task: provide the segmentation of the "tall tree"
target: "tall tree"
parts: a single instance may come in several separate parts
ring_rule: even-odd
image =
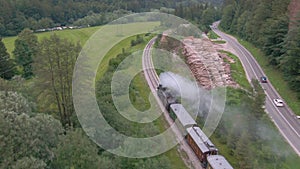
[[[40,159],[38,163],[43,164],[43,162],[47,163],[53,159],[53,153],[52,149],[57,146],[58,140],[58,136],[64,131],[59,121],[55,119],[48,115],[41,114],[31,117],[27,114],[33,114],[28,109],[28,103],[18,93],[12,92],[4,93],[6,92],[0,92],[0,101],[1,105],[0,110],[0,147],[1,145],[0,154],[0,168],[11,168],[13,165],[16,168],[26,161],[26,163],[32,163],[29,161],[37,161],[33,159],[23,159],[27,157],[32,157]],[[15,99],[14,102],[10,100]]]
[[[237,143],[234,155],[235,156],[237,160],[238,168],[246,169],[250,169],[253,168],[252,160],[251,154],[249,152],[250,148],[249,150],[250,142],[250,138],[247,132],[245,131],[244,131],[241,136],[238,142]],[[249,151],[246,151],[247,150]]]
[[[22,76],[25,78],[30,78],[33,74],[33,69],[32,67],[33,59],[35,56],[37,52],[38,41],[37,36],[33,34],[31,30],[27,29],[24,29],[18,36],[18,37],[15,42],[15,48],[13,52],[14,56],[15,56],[16,62],[22,69]]]
[[[277,65],[280,63],[280,59],[282,59],[283,55],[285,52],[285,39],[288,32],[288,16],[284,15],[278,18],[270,19],[267,21],[265,25],[267,25],[266,29],[264,31],[263,45],[263,49],[266,54],[269,58],[269,63],[273,65]]]
[[[113,163],[111,159],[98,156],[98,148],[96,144],[91,141],[81,129],[76,129],[73,131],[69,130],[66,135],[62,135],[60,139],[61,139],[60,143],[54,151],[56,156],[52,163],[51,162],[51,167],[59,169],[70,168],[87,168],[91,169],[96,168],[106,169],[117,168],[115,163]]]
[[[71,118],[74,110],[72,98],[72,78],[74,66],[78,55],[81,49],[80,44],[74,44],[70,42],[65,39],[60,39],[57,35],[53,34],[49,39],[45,39],[40,43],[38,55],[35,59],[35,67],[36,65],[35,73],[39,80],[39,86],[43,90],[42,94],[43,98],[49,98],[44,100],[48,100],[48,107],[55,103],[57,109],[56,110],[58,113],[62,124],[72,126]]]
[[[2,39],[0,36],[0,77],[4,79],[10,79],[14,76],[15,72],[15,67],[14,63],[12,59],[10,59],[10,56],[3,42],[2,43]]]
[[[235,13],[234,8],[236,7],[232,4],[233,5],[229,5],[225,7],[224,6],[222,17],[222,21],[220,25],[220,26],[226,30],[230,30],[232,23],[232,22],[234,18]]]
[[[282,67],[284,71],[289,84],[290,84],[290,87],[298,93],[298,98],[300,98],[300,25],[299,23],[295,29],[290,31],[287,38],[287,42],[286,46],[287,50],[284,61],[282,61]]]

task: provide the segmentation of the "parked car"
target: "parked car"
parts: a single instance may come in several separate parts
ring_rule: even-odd
[[[260,79],[261,83],[267,83],[267,78],[264,76],[263,75]]]
[[[273,99],[274,103],[277,107],[283,107],[284,105],[282,100],[280,99]]]

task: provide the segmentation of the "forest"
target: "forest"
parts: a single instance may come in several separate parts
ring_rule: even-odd
[[[155,9],[166,8],[171,8],[173,9],[180,4],[186,6],[190,5],[190,3],[194,3],[198,4],[204,2],[208,2],[214,5],[221,5],[222,0],[215,0],[211,1],[207,0],[195,0],[191,1],[185,0],[175,0],[171,1],[165,0],[156,1],[134,0],[128,0],[124,1],[116,0],[25,0],[19,1],[15,0],[11,1],[5,0],[0,0],[0,36],[7,36],[16,35],[26,28],[33,30],[43,29],[58,26],[82,24],[82,21],[77,21],[85,17],[97,19],[96,25],[104,24],[118,18],[118,13],[143,12],[149,12]],[[93,21],[90,25],[95,26],[95,21]],[[83,27],[88,25],[79,25]]]
[[[138,12],[156,11],[174,14],[192,22],[205,32],[209,32],[209,25],[213,22],[221,19],[221,29],[250,42],[261,49],[268,58],[269,64],[275,68],[282,70],[291,88],[300,95],[300,27],[299,18],[290,23],[288,6],[290,1],[282,0],[223,0],[188,0],[160,1],[130,0],[126,1],[114,0],[46,0],[0,0],[0,37],[16,36],[13,52],[8,52],[2,38],[0,40],[0,168],[11,168],[15,169],[28,168],[40,169],[47,168],[100,168],[106,169],[117,168],[158,168],[167,169],[176,167],[185,168],[184,164],[179,158],[176,149],[154,158],[138,159],[132,159],[115,156],[105,151],[89,139],[82,129],[74,110],[72,99],[72,72],[74,68],[75,62],[82,47],[81,43],[62,38],[54,33],[49,37],[41,39],[32,31],[57,26],[75,25],[80,26],[95,26],[105,24],[123,15]],[[254,89],[249,91],[230,89],[226,104],[228,105],[221,123],[212,138],[234,167],[241,168],[282,168],[293,165],[299,161],[285,144],[275,128],[261,107],[264,101],[264,94],[257,81],[253,81]],[[150,124],[143,125],[130,123],[119,115],[112,104],[110,88],[104,84],[109,84],[113,72],[119,63],[135,50],[143,48],[150,37],[144,34],[128,39],[124,48],[114,51],[102,76],[96,82],[98,104],[106,112],[110,113],[103,114],[110,124],[125,134],[140,137],[158,134],[163,128],[160,119]],[[141,73],[134,80],[130,87],[130,97],[139,109],[147,109],[149,105],[145,92],[150,92],[141,86],[146,86]],[[240,123],[247,127],[241,129]],[[279,144],[281,148],[276,148]]]
[[[291,10],[292,6],[289,6],[291,0],[245,0],[241,1],[237,0],[225,0],[224,3],[222,18],[220,26],[224,30],[252,43],[257,47],[262,50],[268,59],[270,65],[274,67],[274,69],[280,69],[284,74],[285,79],[289,84],[290,88],[296,92],[300,99],[300,55],[299,51],[300,47],[300,14],[299,12],[291,16]],[[294,10],[299,11],[299,8]]]

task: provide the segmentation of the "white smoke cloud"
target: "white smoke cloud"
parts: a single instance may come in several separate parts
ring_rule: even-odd
[[[175,97],[180,97],[181,99],[181,103],[185,108],[192,116],[198,115],[202,115],[204,111],[205,112],[208,112],[209,106],[210,108],[210,103],[211,97],[208,91],[199,87],[196,82],[194,82],[186,78],[174,73],[170,72],[165,72],[160,74],[160,83],[163,87],[167,87],[171,92],[171,94]]]

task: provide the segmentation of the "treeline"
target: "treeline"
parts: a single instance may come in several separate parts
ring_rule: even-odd
[[[34,30],[46,28],[50,28],[56,26],[63,26],[76,23],[77,24],[81,23],[79,19],[89,16],[91,18],[95,13],[102,17],[101,21],[97,21],[98,24],[104,24],[111,20],[111,16],[106,14],[114,15],[115,11],[124,10],[130,12],[143,12],[150,11],[153,9],[159,9],[163,7],[168,8],[175,8],[179,4],[189,2],[185,0],[180,0],[170,1],[166,0],[156,1],[134,0],[121,1],[117,0],[68,0],[28,0],[16,1],[0,0],[0,36],[8,36],[15,35],[21,32],[24,28],[28,28]],[[220,4],[222,0],[216,0],[212,3]],[[196,0],[196,2],[201,2],[204,0]]]
[[[203,3],[194,3],[190,2],[190,3],[186,5],[187,4],[182,3],[176,6],[174,14],[176,14],[175,15],[188,20],[191,21],[199,26],[201,30],[207,33],[209,29],[209,25],[210,25],[215,21],[219,20],[221,17],[221,9],[213,4]]]
[[[268,58],[269,64],[278,68],[284,72],[286,80],[287,80],[291,88],[298,93],[300,99],[300,61],[299,59],[300,55],[299,51],[300,43],[300,25],[299,18],[295,20],[293,26],[289,27],[290,22],[289,17],[290,19],[288,8],[290,1],[282,0],[246,0],[242,1],[234,0],[226,0],[224,3],[222,19],[220,26],[224,30],[237,35],[243,39],[249,41],[262,50]]]

